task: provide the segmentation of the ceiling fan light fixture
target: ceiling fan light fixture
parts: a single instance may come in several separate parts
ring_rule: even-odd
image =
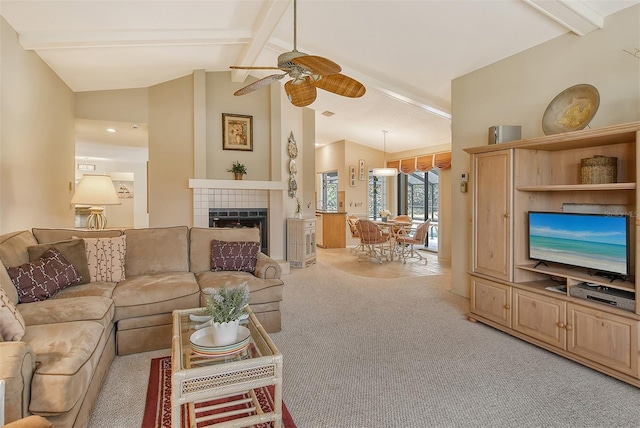
[[[390,168],[386,167],[386,134],[389,132],[386,130],[382,130],[383,136],[383,148],[384,164],[383,162],[384,167],[380,168],[373,168],[373,176],[385,177],[389,177],[398,175],[398,170],[395,168]]]

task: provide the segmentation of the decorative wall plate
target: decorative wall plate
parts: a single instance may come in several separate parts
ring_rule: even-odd
[[[297,173],[297,168],[296,161],[293,159],[291,159],[289,163],[289,170],[290,174],[294,174]]]
[[[599,107],[599,92],[594,86],[587,84],[578,84],[563,91],[554,98],[548,106],[543,116],[542,123],[542,127],[545,135],[555,134],[580,130],[586,127],[594,117]]]
[[[298,153],[297,143],[296,142],[293,135],[293,132],[291,132],[288,141],[288,153],[291,158],[294,159],[297,157]]]

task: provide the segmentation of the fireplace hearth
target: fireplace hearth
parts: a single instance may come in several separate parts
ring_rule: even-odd
[[[229,209],[219,208],[209,208],[209,227],[236,227],[240,228],[249,227],[254,227],[259,229],[261,238],[261,251],[269,256],[268,241],[268,209],[264,208],[233,208]]]

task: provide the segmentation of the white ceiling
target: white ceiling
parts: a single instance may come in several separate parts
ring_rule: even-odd
[[[318,98],[310,107],[317,111],[316,143],[325,144],[345,139],[382,149],[382,129],[388,130],[387,149],[389,153],[450,143],[451,80],[571,31],[582,34],[599,28],[607,15],[638,3],[640,0],[439,0],[298,0],[297,49],[306,53],[323,56],[341,64],[344,73],[362,82],[368,91],[361,99],[349,99],[319,90]],[[74,92],[146,87],[189,74],[194,70],[228,71],[230,65],[275,66],[279,54],[293,49],[293,4],[291,0],[109,1],[20,1],[0,0],[0,13],[18,33],[22,47],[35,51]],[[82,123],[78,127],[78,142],[88,145],[101,143],[100,136],[86,129],[90,124]],[[244,78],[246,73],[232,73],[234,81]],[[329,118],[319,114],[326,110],[336,113]],[[252,73],[259,78],[268,75],[271,71]]]

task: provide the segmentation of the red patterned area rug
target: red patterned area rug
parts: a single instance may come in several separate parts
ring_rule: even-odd
[[[142,428],[171,428],[171,356],[152,359]],[[270,411],[272,404],[273,387],[254,388],[255,393],[262,405],[264,411]],[[282,407],[284,428],[297,428],[283,401]],[[188,428],[190,424],[186,403],[181,411],[182,417],[181,424],[182,428]],[[221,402],[215,400],[210,402],[202,403],[195,406],[207,406]],[[215,422],[198,423],[197,428],[205,427]],[[256,425],[261,428],[272,427],[271,423]],[[223,411],[237,409],[226,407]],[[230,401],[234,396],[225,400]],[[223,421],[219,419],[215,423]],[[231,417],[224,420],[234,419]]]

